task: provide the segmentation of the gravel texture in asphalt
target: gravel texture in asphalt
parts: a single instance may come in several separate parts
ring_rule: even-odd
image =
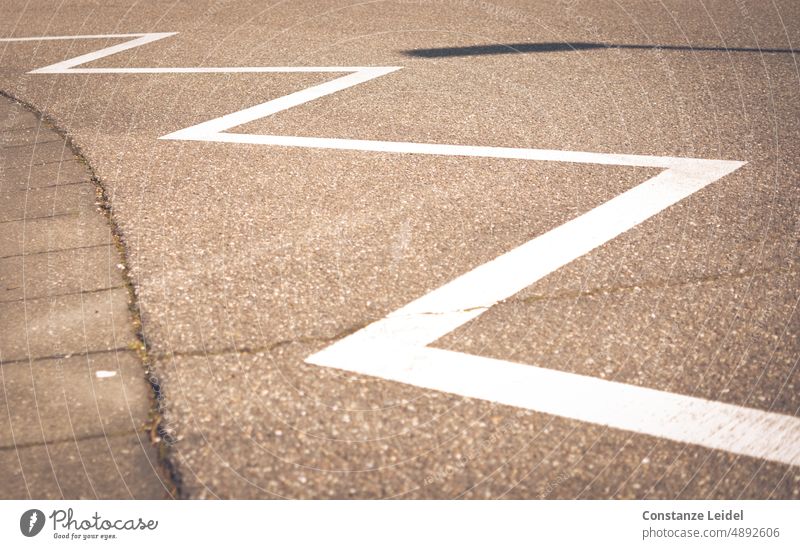
[[[595,207],[659,173],[653,168],[313,149],[247,144],[158,140],[169,133],[325,82],[331,74],[26,74],[30,71],[120,42],[121,38],[0,43],[2,88],[45,111],[70,133],[105,185],[128,249],[131,272],[158,381],[164,391],[171,454],[187,497],[364,498],[800,498],[800,468],[308,364],[305,358],[468,271]],[[436,342],[434,346],[794,416],[800,406],[798,285],[800,80],[794,47],[800,42],[800,5],[796,1],[622,2],[468,1],[290,2],[267,6],[251,0],[97,5],[68,0],[55,8],[44,2],[0,7],[2,37],[178,32],[173,36],[87,64],[96,67],[400,66],[398,71],[230,130],[241,133],[493,146],[739,160],[748,164],[537,282]]]

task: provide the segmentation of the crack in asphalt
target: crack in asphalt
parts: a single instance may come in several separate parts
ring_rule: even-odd
[[[376,321],[371,319],[370,321],[353,325],[338,332],[331,336],[302,336],[278,340],[266,345],[249,347],[247,346],[206,350],[167,351],[163,352],[151,352],[150,356],[157,360],[165,360],[174,357],[202,357],[221,356],[227,354],[239,354],[254,355],[260,353],[270,353],[280,348],[294,344],[333,342],[352,334]]]
[[[772,274],[782,272],[786,274],[797,274],[800,270],[789,268],[778,267],[769,269],[753,269],[736,273],[721,273],[677,281],[660,280],[648,281],[637,284],[614,286],[610,287],[600,286],[586,290],[566,291],[548,295],[540,294],[519,298],[511,298],[498,302],[497,305],[531,304],[540,302],[608,295],[645,290],[675,288],[693,285],[698,285],[722,281],[729,281],[745,279],[764,274]]]

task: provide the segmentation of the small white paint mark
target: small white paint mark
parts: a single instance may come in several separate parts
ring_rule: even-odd
[[[117,372],[115,371],[101,370],[97,370],[95,373],[96,377],[101,379],[113,377],[117,375]]]

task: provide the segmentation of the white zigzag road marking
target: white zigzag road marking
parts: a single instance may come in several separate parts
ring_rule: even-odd
[[[433,342],[550,273],[607,242],[745,164],[739,161],[518,148],[228,133],[230,129],[394,72],[402,67],[271,67],[77,68],[86,63],[168,37],[177,33],[143,33],[133,34],[6,38],[2,42],[77,39],[127,38],[131,40],[35,70],[30,74],[278,73],[350,73],[330,81],[168,134],[159,139],[253,144],[380,152],[497,158],[663,168],[661,173],[590,211],[474,269],[361,330],[308,357],[307,362],[464,396],[482,399],[648,435],[793,465],[800,466],[800,418],[548,369],[428,347]]]

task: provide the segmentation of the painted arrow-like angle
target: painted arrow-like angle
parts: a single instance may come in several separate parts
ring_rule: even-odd
[[[91,39],[131,39],[127,41],[34,70],[30,74],[290,73],[348,73],[330,81],[165,135],[159,139],[252,144],[393,153],[512,159],[655,168],[663,171],[599,206],[466,273],[307,358],[308,363],[493,402],[800,467],[800,421],[797,417],[555,370],[430,347],[433,342],[482,314],[486,310],[746,164],[741,161],[536,149],[257,134],[226,133],[230,129],[392,73],[402,67],[218,67],[88,68],[81,65],[169,37],[178,33],[141,33],[13,38],[2,38],[0,42]]]

